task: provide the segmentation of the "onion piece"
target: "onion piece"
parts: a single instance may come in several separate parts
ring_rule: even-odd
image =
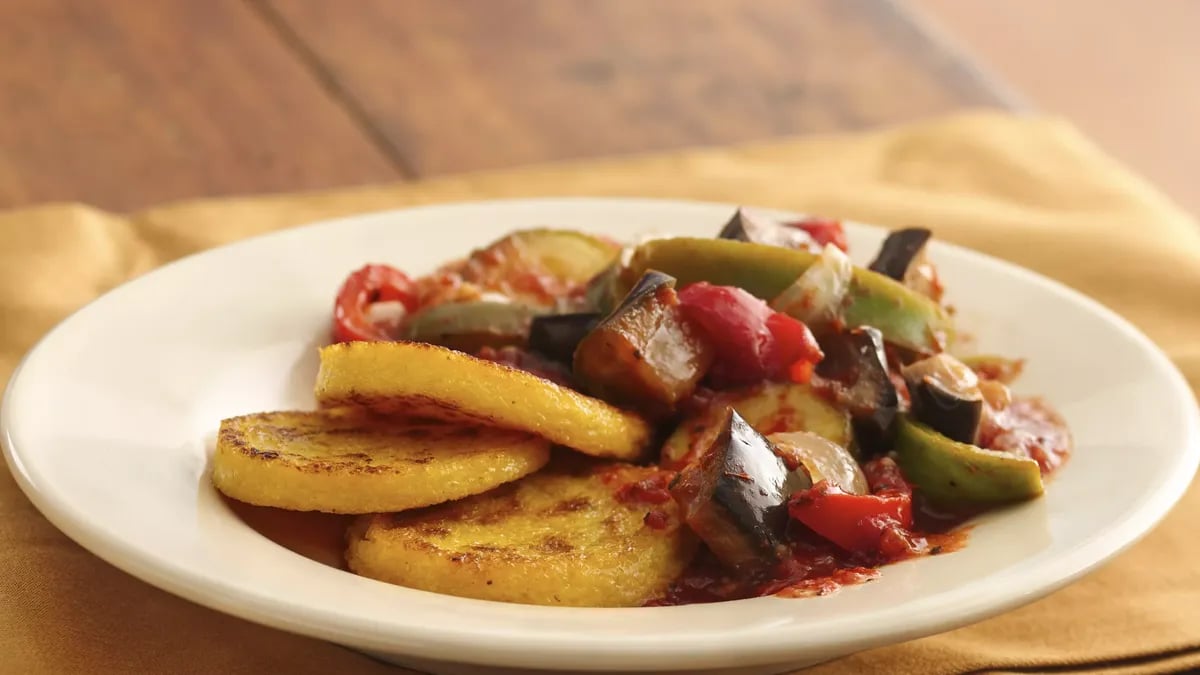
[[[832,324],[840,317],[843,302],[848,291],[853,272],[853,265],[844,252],[832,244],[827,244],[816,262],[806,270],[795,282],[776,297],[771,303],[772,308],[794,317],[815,328]]]
[[[768,436],[767,440],[774,444],[777,453],[790,466],[802,466],[814,484],[823,480],[849,494],[864,495],[870,493],[867,480],[857,462],[847,449],[814,433],[803,431],[778,433]]]
[[[367,305],[365,313],[368,321],[383,328],[387,333],[394,336],[399,333],[402,325],[408,313],[403,302],[395,300],[371,303]]]

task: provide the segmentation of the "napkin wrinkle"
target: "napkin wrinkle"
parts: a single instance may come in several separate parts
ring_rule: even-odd
[[[1112,675],[1193,672],[1200,664],[1200,649],[1193,647],[1183,647],[1176,650],[1166,650],[1160,653],[1148,653],[1113,661],[1100,661],[1084,658],[1057,666],[1049,667],[1034,665],[1026,667],[1013,667],[1000,670],[986,669],[972,671],[966,675],[986,674],[991,675],[1052,675],[1060,673],[1091,672]]]

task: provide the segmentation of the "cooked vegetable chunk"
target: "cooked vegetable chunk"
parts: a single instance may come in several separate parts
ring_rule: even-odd
[[[820,331],[834,329],[842,320],[842,309],[853,275],[853,265],[842,250],[829,243],[823,250],[820,256],[798,279],[771,302],[772,307],[802,321],[812,329]]]
[[[653,430],[641,417],[547,380],[513,368],[440,347],[417,343],[354,342],[323,347],[315,392],[318,402],[325,407],[362,406],[387,414],[498,427],[524,431],[590,455],[633,460],[644,455]]]
[[[763,299],[773,300],[815,262],[817,256],[809,252],[721,239],[674,238],[648,241],[637,248],[622,273],[621,281],[627,289],[647,270],[654,269],[676,277],[680,288],[701,280],[714,284],[740,287]],[[887,341],[924,354],[941,352],[953,336],[953,323],[948,314],[936,302],[882,275],[860,268],[854,268],[843,314],[847,327],[872,326],[880,330]]]
[[[621,486],[655,475],[656,469],[622,465],[598,465],[570,468],[557,461],[546,470],[483,495],[429,509],[363,517],[351,529],[347,559],[352,571],[376,579],[424,590],[495,601],[545,605],[611,607],[638,606],[661,593],[685,568],[697,547],[694,537],[679,521],[677,507],[671,502],[649,505],[616,498]],[[654,527],[643,524],[649,513],[660,514]]]
[[[808,250],[818,248],[811,236],[802,229],[791,227],[771,219],[764,214],[756,213],[740,206],[719,233],[718,238],[755,243],[792,249]]]
[[[525,344],[530,328],[530,323],[536,312],[531,306],[516,303],[485,301],[472,301],[434,305],[417,312],[405,322],[406,336],[409,340],[435,344],[472,353],[485,346],[496,347]]]
[[[866,457],[888,451],[894,432],[894,421],[899,409],[899,399],[895,384],[891,381],[881,334],[872,327],[862,327],[828,338],[823,346],[827,356],[817,367],[817,373],[834,384],[833,390],[839,404],[847,409],[852,419],[855,441],[861,455]]]
[[[907,272],[922,254],[932,235],[930,230],[922,228],[907,228],[890,232],[886,238],[876,259],[869,265],[869,269],[899,281],[903,281]]]
[[[787,519],[786,502],[793,492],[813,486],[804,472],[790,470],[775,452],[771,443],[747,424],[737,412],[731,411],[717,438],[698,460],[680,473],[671,490],[686,522],[723,564],[733,568],[755,568],[767,564],[781,556],[783,530]]]
[[[795,431],[811,431],[842,447],[851,443],[851,430],[848,416],[807,385],[784,383],[768,383],[763,385],[745,388],[721,394],[704,411],[684,419],[664,444],[660,461],[664,467],[679,469],[699,457],[701,452],[710,447],[726,420],[727,410],[735,408],[745,421],[762,434]]]
[[[598,273],[586,284],[581,306],[577,307],[578,311],[595,312],[605,315],[612,311],[620,300],[622,291],[618,291],[618,281],[621,269],[619,262],[614,262]]]
[[[369,264],[351,273],[344,281],[335,299],[332,333],[334,340],[340,342],[360,340],[366,341],[396,339],[399,321],[404,314],[418,307],[418,292],[415,282],[401,271],[388,265]],[[382,307],[388,307],[392,310],[384,317],[377,316],[376,311]]]
[[[814,366],[823,356],[816,340],[806,325],[792,317],[774,310],[762,300],[739,288],[697,282],[681,290],[678,297],[682,314],[696,326],[703,340],[712,346],[714,357],[708,380],[716,388],[753,384],[767,380],[790,380],[805,382],[811,374]]]
[[[639,406],[657,414],[666,414],[673,410],[677,403],[691,394],[713,361],[713,350],[678,309],[679,301],[674,290],[674,278],[649,270],[617,308],[581,340],[574,353],[574,374],[592,391],[607,400]]]
[[[426,506],[481,493],[540,469],[551,457],[547,441],[524,433],[458,425],[414,424],[385,420],[359,410],[340,409],[311,412],[274,412],[233,418],[222,421],[212,462],[212,483],[227,496],[251,504],[295,510],[350,514],[402,510]]]
[[[857,461],[845,447],[838,445],[815,433],[801,431],[770,434],[767,438],[774,446],[777,453],[789,467],[802,467],[814,484],[824,481],[848,494],[859,495],[867,494],[869,489],[867,480]]]
[[[943,292],[934,267],[928,260],[926,253],[926,246],[932,235],[930,230],[922,228],[907,228],[891,232],[885,240],[877,257],[870,265],[869,269],[901,282],[907,287],[935,300],[940,300]]]
[[[616,259],[620,247],[613,242],[578,231],[551,229],[532,229],[515,232],[473,252],[458,270],[463,280],[486,291],[499,292],[511,298],[531,304],[551,305],[556,298],[580,288]]]
[[[947,354],[940,354],[903,367],[902,373],[911,397],[912,413],[914,418],[950,439],[963,443],[975,444],[983,413],[984,399],[977,376],[970,368]]]
[[[530,326],[529,339],[529,348],[553,360],[568,364],[572,362],[575,351],[579,343],[602,319],[602,315],[590,312],[542,316],[534,318]]]
[[[790,515],[816,533],[848,551],[878,555],[884,554],[885,545],[889,542],[894,546],[903,540],[904,533],[913,527],[911,494],[892,492],[873,494],[851,494],[824,484],[796,494],[789,503]]]
[[[976,355],[960,357],[962,363],[972,369],[982,381],[995,381],[1004,384],[1010,384],[1018,378],[1023,370],[1025,362],[1023,359],[1013,359],[996,355]]]
[[[897,459],[905,476],[933,501],[946,506],[969,506],[995,504],[1028,499],[1043,494],[1043,484],[1038,463],[1030,458],[994,451],[955,441],[904,415],[899,422],[896,444]]]

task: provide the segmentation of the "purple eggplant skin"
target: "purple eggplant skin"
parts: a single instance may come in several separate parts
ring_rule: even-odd
[[[581,340],[601,321],[602,314],[589,312],[534,317],[531,323],[528,342],[530,349],[550,359],[561,363],[570,364],[576,348]]]
[[[910,394],[912,414],[915,419],[948,438],[961,443],[975,444],[982,419],[984,401],[977,375],[965,364],[947,354],[940,354],[903,367],[902,373]]]
[[[629,291],[617,307],[604,319],[605,323],[615,320],[619,317],[637,306],[664,286],[674,288],[677,280],[671,276],[656,270],[647,270]]]
[[[923,228],[907,228],[893,231],[886,238],[879,253],[868,269],[902,282],[913,263],[919,261],[921,253],[933,234],[930,230]]]
[[[847,407],[851,417],[851,424],[859,457],[863,459],[885,453],[891,449],[899,407],[899,396],[895,385],[890,378],[882,335],[876,328],[865,326],[825,337],[821,344],[825,357],[816,367],[816,374],[834,383],[838,402]]]
[[[968,399],[941,387],[935,382],[924,382],[919,385],[909,387],[912,404],[913,416],[919,421],[952,440],[962,443],[975,444],[982,417],[982,398]]]
[[[756,431],[735,411],[731,412],[721,432],[700,459],[683,470],[672,484],[671,493],[679,505],[685,521],[725,566],[735,569],[754,569],[778,560],[784,550],[784,533],[787,522],[786,504],[792,493],[813,486],[803,470],[789,470],[767,439]]]
[[[736,412],[732,412],[727,426],[728,434],[719,435],[717,443],[725,443],[723,468],[715,484],[713,499],[727,510],[739,526],[755,539],[763,550],[770,550],[780,543],[779,538],[786,523],[786,502],[795,491],[812,486],[805,477],[788,470],[784,462],[775,452],[772,444],[754,429]]]
[[[780,247],[789,249],[810,250],[815,247],[812,238],[803,230],[785,225],[760,215],[755,214],[740,206],[718,234],[717,239],[726,239]]]

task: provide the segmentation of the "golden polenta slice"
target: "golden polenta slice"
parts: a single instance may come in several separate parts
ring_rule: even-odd
[[[303,511],[354,514],[413,509],[480,493],[538,470],[550,460],[549,444],[544,440],[524,433],[471,426],[431,424],[418,425],[379,418],[362,410],[328,410],[312,412],[274,412],[231,418],[221,422],[212,469],[213,484],[227,496],[251,504]]]
[[[681,574],[695,552],[695,539],[681,523],[673,500],[618,498],[618,492],[644,498],[642,492],[621,487],[654,477],[658,469],[619,464],[564,469],[557,460],[543,471],[480,496],[431,508],[397,514],[380,514],[360,517],[349,530],[347,560],[350,569],[361,575],[422,590],[481,599],[527,604],[605,607],[638,606],[659,595]]]
[[[322,406],[364,406],[383,413],[500,427],[529,432],[592,456],[620,459],[637,459],[645,452],[653,430],[643,418],[524,371],[437,346],[412,342],[351,342],[324,347],[320,353],[321,364],[314,393]]]

